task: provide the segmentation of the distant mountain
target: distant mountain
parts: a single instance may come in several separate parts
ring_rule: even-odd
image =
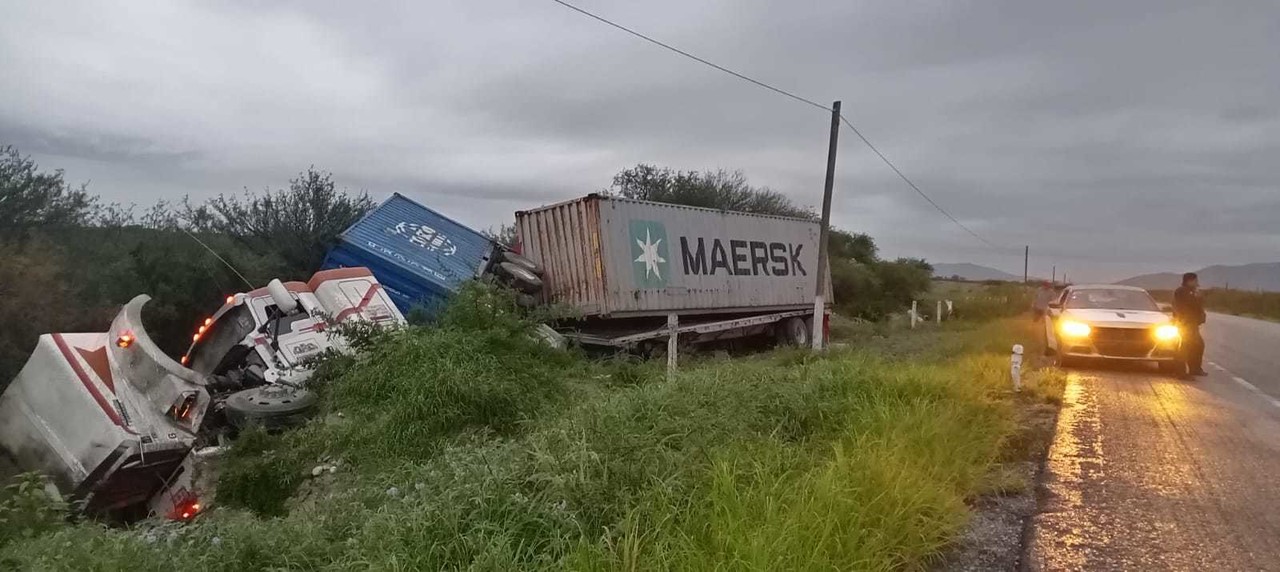
[[[1280,262],[1274,263],[1259,263],[1233,266],[1215,265],[1196,271],[1200,279],[1201,286],[1205,288],[1219,288],[1228,287],[1232,289],[1251,290],[1280,291]],[[1120,284],[1136,286],[1153,290],[1170,290],[1177,287],[1181,280],[1181,273],[1157,273],[1133,277],[1119,282]]]
[[[949,278],[956,276],[966,280],[979,281],[986,280],[1021,281],[1022,277],[1014,275],[992,268],[969,263],[937,263],[932,264],[934,277]]]

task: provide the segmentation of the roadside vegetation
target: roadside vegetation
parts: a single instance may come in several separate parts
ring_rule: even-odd
[[[325,359],[314,378],[321,413],[300,429],[281,433],[244,431],[218,465],[217,486],[204,514],[191,524],[148,522],[125,530],[62,520],[65,508],[48,502],[39,479],[25,478],[0,491],[0,569],[41,570],[374,570],[911,569],[925,566],[958,537],[974,498],[1027,486],[1003,468],[1020,442],[1026,403],[1050,403],[1061,390],[1060,379],[1050,374],[1029,376],[1027,391],[1016,397],[1009,388],[1008,347],[1029,338],[1027,322],[1003,319],[1026,310],[1024,287],[971,285],[932,294],[955,302],[957,321],[911,331],[897,317],[915,299],[930,307],[930,267],[919,259],[882,260],[868,235],[836,231],[831,242],[833,284],[840,314],[832,326],[839,345],[820,357],[798,349],[731,358],[707,355],[690,358],[670,380],[657,364],[626,357],[592,361],[574,351],[549,350],[526,335],[536,320],[523,313],[509,293],[477,287],[464,291],[435,320],[399,330],[363,332],[355,341],[360,355]],[[206,242],[255,284],[308,276],[331,239],[371,205],[367,197],[336,190],[330,177],[312,168],[283,190],[158,206],[137,217],[130,206],[106,205],[7,147],[0,154],[0,244],[10,254],[0,260],[0,315],[10,326],[0,336],[0,378],[10,379],[42,332],[102,329],[118,306],[140,292],[149,293],[148,330],[163,344],[181,345],[192,327],[225,294],[248,286],[190,237]],[[643,166],[618,174],[611,192],[636,198],[812,218],[812,212],[767,189],[752,187],[737,173],[688,173]]]
[[[229,293],[262,286],[271,279],[305,280],[315,271],[338,234],[374,206],[367,194],[340,188],[329,174],[310,167],[291,180],[286,188],[222,195],[197,204],[185,198],[146,207],[105,203],[86,188],[66,181],[61,171],[46,171],[17,149],[0,145],[0,249],[0,319],[8,326],[0,331],[0,389],[18,373],[41,333],[103,330],[120,306],[142,292],[152,296],[146,317],[149,333],[170,355],[180,355],[195,327]],[[832,235],[832,269],[835,298],[844,314],[875,320],[905,308],[913,298],[928,289],[930,269],[922,260],[879,260],[873,240],[867,235],[838,231]],[[609,192],[633,198],[806,218],[815,217],[811,208],[795,206],[780,193],[749,185],[740,172],[679,172],[642,165],[620,172]],[[196,241],[205,243],[244,275],[244,280]],[[514,228],[507,225],[494,236],[509,244],[514,238]]]
[[[967,500],[993,491],[993,472],[1017,434],[1016,401],[1008,386],[1008,346],[1024,334],[1017,322],[955,323],[942,329],[858,331],[851,345],[822,356],[784,350],[741,359],[699,358],[669,382],[654,363],[587,360],[571,352],[550,351],[520,333],[530,326],[505,294],[476,289],[459,298],[438,324],[373,335],[360,357],[333,359],[322,368],[322,414],[293,433],[243,435],[225,461],[213,509],[190,525],[156,524],[121,531],[89,523],[52,526],[40,519],[24,531],[26,504],[0,501],[2,527],[0,562],[16,569],[242,570],[535,569],[896,569],[921,567],[954,539],[965,524]],[[1027,393],[1049,399],[1058,390],[1033,379]],[[337,472],[311,476],[316,466],[335,466]]]
[[[1205,308],[1210,311],[1268,320],[1280,321],[1280,292],[1263,292],[1221,289],[1207,289],[1204,294]],[[1173,291],[1157,291],[1151,293],[1161,302],[1172,303]]]

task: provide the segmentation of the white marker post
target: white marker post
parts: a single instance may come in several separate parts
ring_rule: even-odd
[[[940,300],[936,302],[936,323],[941,326],[942,320],[942,301]]]
[[[912,306],[910,312],[910,325],[912,329],[915,329],[917,320],[918,312],[918,302],[913,299]]]
[[[677,370],[678,327],[678,319],[677,314],[672,313],[668,315],[668,324],[669,335],[667,351],[667,375],[668,379],[674,378]]]
[[[1010,367],[1011,375],[1015,392],[1021,392],[1021,378],[1020,376],[1024,350],[1022,344],[1015,344],[1012,348]]]

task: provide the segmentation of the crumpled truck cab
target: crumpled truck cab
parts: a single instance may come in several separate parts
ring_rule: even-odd
[[[176,362],[162,352],[146,332],[141,315],[149,296],[140,295],[124,306],[105,333],[58,333],[41,336],[34,354],[0,396],[0,456],[17,471],[37,471],[48,475],[61,494],[81,512],[108,521],[129,522],[155,513],[185,520],[201,510],[192,475],[198,469],[193,448],[211,443],[228,421],[283,426],[306,417],[315,398],[302,386],[310,373],[307,360],[329,350],[348,351],[345,341],[327,331],[330,325],[357,319],[383,325],[403,325],[405,319],[367,268],[346,268],[319,272],[308,283],[272,281],[267,287],[231,295],[214,315],[200,322],[188,352]]]
[[[42,335],[32,356],[0,397],[0,446],[20,470],[46,473],[66,499],[88,514],[111,520],[129,520],[147,514],[147,502],[171,481],[194,444],[210,400],[204,376],[177,363],[159,350],[142,325],[142,309],[150,297],[141,294],[122,308],[106,333],[58,333]]]
[[[406,320],[368,269],[358,267],[320,271],[307,282],[282,282],[275,280],[267,287],[228,296],[222,306],[198,328],[182,363],[197,372],[209,376],[217,389],[235,389],[277,382],[296,384],[304,382],[311,372],[306,363],[328,350],[347,351],[345,342],[327,331],[330,325],[353,320],[362,320],[385,326],[403,325]]]

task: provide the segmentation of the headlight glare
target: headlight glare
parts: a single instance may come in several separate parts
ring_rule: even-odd
[[[1070,320],[1064,320],[1060,326],[1060,330],[1064,336],[1082,338],[1090,335],[1091,329],[1089,325],[1081,322]]]
[[[1155,333],[1155,337],[1160,341],[1172,341],[1178,339],[1180,336],[1180,332],[1177,326],[1172,324],[1165,324],[1156,328]]]

